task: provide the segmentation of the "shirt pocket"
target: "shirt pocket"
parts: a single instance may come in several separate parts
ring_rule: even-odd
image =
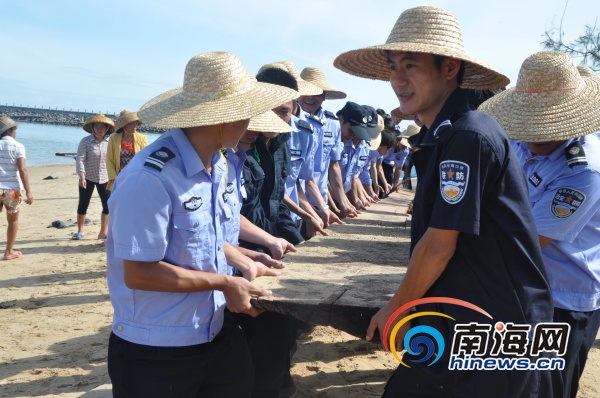
[[[230,200],[226,203],[221,203],[223,210],[223,214],[222,227],[225,234],[224,239],[229,243],[234,245],[238,244],[239,233],[240,229],[240,208],[242,207],[237,205]]]
[[[190,266],[195,269],[194,265],[198,265],[200,261],[207,261],[211,256],[211,251],[214,251],[215,241],[215,235],[211,228],[211,218],[207,211],[192,213],[180,213],[174,215],[173,224],[173,245],[176,252],[174,254],[181,263],[177,265]]]

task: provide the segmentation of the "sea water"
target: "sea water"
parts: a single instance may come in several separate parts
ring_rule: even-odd
[[[26,154],[26,164],[28,167],[63,164],[74,165],[75,161],[73,157],[56,156],[55,153],[76,153],[81,139],[90,135],[80,127],[28,123],[24,123],[18,126],[17,131],[16,140],[25,146]],[[147,136],[149,144],[157,139],[161,134],[141,133]]]

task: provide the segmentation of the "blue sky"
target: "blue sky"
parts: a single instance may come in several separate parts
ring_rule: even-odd
[[[348,100],[383,108],[388,111],[397,106],[397,101],[388,83],[356,78],[332,67],[333,59],[342,52],[371,45],[383,44],[400,13],[408,8],[419,5],[431,5],[447,9],[459,18],[466,50],[469,54],[507,75],[514,86],[522,60],[541,49],[543,32],[560,21],[567,0],[398,1],[330,0],[279,1],[265,0],[244,1],[140,0],[0,0],[0,46],[2,53],[0,64],[0,104],[31,105],[113,113],[125,109],[136,110],[149,99],[182,84],[185,65],[193,55],[209,51],[228,51],[236,54],[251,73],[255,74],[262,64],[282,60],[293,61],[299,69],[309,66],[323,69],[330,85],[348,94]],[[585,24],[593,25],[600,11],[596,0],[570,0],[563,21],[565,40],[569,41],[583,33]],[[345,100],[325,102],[324,107],[335,112],[344,105]]]

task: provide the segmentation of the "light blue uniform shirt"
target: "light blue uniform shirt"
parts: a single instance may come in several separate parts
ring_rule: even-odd
[[[343,184],[345,193],[349,191],[351,187],[353,178],[358,178],[363,166],[368,163],[369,144],[362,139],[355,148],[351,139],[344,143],[340,164]]]
[[[330,161],[340,160],[342,150],[343,146],[341,142],[341,131],[338,119],[332,112],[324,111],[321,107],[315,115],[309,114],[300,109],[299,118],[309,121],[313,126],[313,131],[315,151],[314,162],[314,171],[313,175],[325,203],[327,203],[328,193],[328,173]],[[311,205],[315,203],[310,199]]]
[[[513,147],[523,167],[528,183],[530,198],[538,234],[554,240],[541,251],[553,294],[555,307],[577,311],[592,311],[600,308],[600,138],[593,134],[570,140],[549,155],[533,156],[524,142],[513,142]],[[581,144],[588,164],[569,167],[565,150],[572,144],[577,145],[577,141]],[[581,156],[581,150],[570,148],[571,156]]]
[[[313,178],[314,168],[314,154],[315,148],[313,134],[313,125],[309,122],[305,120],[301,121],[296,116],[292,116],[291,123],[293,130],[291,137],[286,143],[289,146],[291,155],[290,166],[290,174],[287,176],[285,184],[285,193],[297,204],[299,204],[299,199],[296,181],[301,180],[309,180]],[[301,217],[290,211],[291,220],[297,221]]]
[[[246,193],[244,187],[243,170],[243,166],[247,156],[247,151],[235,151],[227,148],[225,156],[228,160],[229,166],[235,168],[235,173],[236,183],[231,187],[234,191],[230,193],[228,192],[226,197],[228,206],[224,206],[228,222],[224,223],[223,227],[225,231],[226,241],[235,246],[239,246],[240,218],[241,209],[243,202],[246,198]],[[228,209],[232,210],[230,215]]]
[[[402,167],[406,158],[409,153],[409,149],[407,148],[397,151],[395,147],[392,147],[384,157],[383,157],[382,161],[387,164],[391,166],[395,166]]]
[[[235,210],[242,201],[236,164],[227,160],[219,151],[212,156],[212,174],[208,173],[197,154],[182,130],[174,128],[139,153],[118,176],[109,203],[111,216],[107,241],[107,279],[114,312],[112,329],[115,334],[130,342],[153,346],[188,346],[212,341],[222,328],[226,297],[218,290],[184,293],[157,292],[128,289],[123,280],[123,259],[147,262],[163,260],[186,269],[229,275],[233,272],[225,257],[223,247],[226,241],[239,232],[239,213]]]
[[[379,154],[378,150],[369,150],[368,160],[362,168],[359,175],[359,178],[362,184],[368,185],[372,185],[372,180],[370,171],[373,163],[374,165],[378,160],[384,158]]]

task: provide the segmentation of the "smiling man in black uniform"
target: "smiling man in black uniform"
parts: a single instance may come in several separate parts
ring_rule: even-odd
[[[385,44],[347,52],[337,57],[333,65],[351,74],[389,81],[399,100],[402,113],[417,115],[424,125],[414,144],[421,148],[412,155],[418,175],[411,235],[411,257],[406,275],[390,302],[374,316],[367,331],[367,339],[371,340],[377,328],[382,335],[387,321],[398,308],[417,299],[428,297],[446,297],[463,300],[480,307],[492,316],[492,320],[476,312],[457,305],[437,303],[419,306],[418,311],[438,311],[455,319],[431,316],[414,318],[412,325],[430,326],[440,332],[447,346],[453,342],[454,324],[474,322],[492,325],[496,322],[533,325],[552,321],[552,301],[528,199],[526,182],[505,133],[493,119],[472,109],[462,88],[494,89],[506,86],[509,82],[506,77],[465,54],[458,22],[452,14],[434,7],[416,7],[402,13]],[[436,363],[410,361],[415,357],[406,352],[402,361],[411,367],[399,366],[387,385],[384,397],[551,397],[549,372],[537,370],[449,370],[450,355],[448,346]],[[407,328],[403,328],[396,339],[401,348]],[[397,318],[408,315],[409,309]]]

